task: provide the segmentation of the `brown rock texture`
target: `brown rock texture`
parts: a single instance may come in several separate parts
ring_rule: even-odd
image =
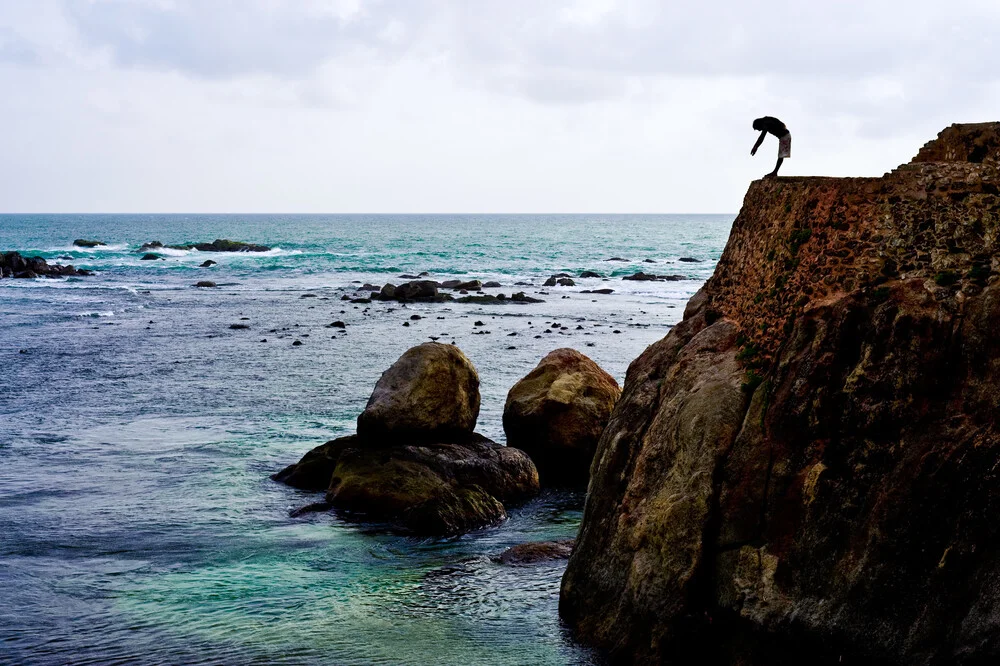
[[[474,430],[480,408],[479,379],[476,370],[467,357],[456,346],[432,342],[419,345],[406,351],[379,379],[365,409],[358,418],[358,434],[368,439],[404,435],[415,437],[446,438],[451,435],[470,433]]]
[[[15,278],[59,277],[70,276],[86,276],[93,275],[89,270],[77,269],[71,265],[48,264],[42,257],[24,257],[17,252],[0,253],[0,278],[10,277]]]
[[[613,659],[656,664],[698,650],[699,663],[985,664],[1000,658],[1000,447],[996,416],[1000,407],[1000,288],[997,244],[1000,237],[1000,123],[949,127],[913,161],[880,178],[776,178],[752,183],[715,274],[689,304],[682,322],[634,361],[595,456],[583,524],[562,584],[560,611],[580,638],[609,650]]]
[[[545,356],[533,370],[510,389],[504,406],[503,422],[508,444],[525,451],[536,462],[543,485],[567,485],[586,486],[594,453],[598,441],[621,391],[616,381],[588,357],[573,349],[561,347]]]

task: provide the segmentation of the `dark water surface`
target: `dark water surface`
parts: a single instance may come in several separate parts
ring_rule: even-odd
[[[271,482],[267,476],[327,439],[349,433],[378,376],[406,349],[433,336],[461,347],[480,371],[482,400],[478,431],[503,442],[501,418],[505,392],[549,351],[563,345],[581,349],[621,381],[629,362],[680,318],[685,301],[711,273],[724,245],[733,216],[0,216],[0,251],[15,250],[97,270],[98,275],[74,280],[0,280],[0,357],[4,379],[0,397],[0,663],[593,664],[598,658],[571,640],[557,618],[558,585],[565,562],[518,568],[496,565],[490,557],[519,542],[575,537],[581,515],[582,496],[552,492],[516,509],[504,525],[454,539],[418,539],[345,522],[330,513],[289,519],[288,510],[318,498]],[[399,273],[424,271],[436,279],[471,277],[502,282],[492,293],[523,291],[546,302],[520,306],[352,304],[339,300],[363,282],[400,282]],[[149,240],[177,243],[208,241],[229,238],[272,245],[271,253],[240,255],[170,251],[163,261],[139,261],[138,245]],[[576,287],[540,288],[552,273],[590,269],[608,277],[577,280]],[[624,282],[620,276],[638,271],[686,275],[682,282]],[[71,247],[77,237],[104,239],[110,245],[89,251]],[[609,297],[579,293],[596,287],[616,289]],[[217,281],[218,289],[195,289],[194,281]],[[346,332],[324,327],[334,319],[347,322]],[[220,263],[209,270],[197,266],[208,257]],[[425,318],[403,327],[414,312]]]

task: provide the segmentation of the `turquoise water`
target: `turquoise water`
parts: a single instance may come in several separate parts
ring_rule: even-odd
[[[503,442],[502,407],[507,390],[552,348],[577,347],[622,381],[629,362],[680,318],[685,301],[714,270],[733,216],[0,216],[0,251],[13,250],[98,271],[85,279],[0,281],[0,345],[5,385],[0,400],[0,663],[597,664],[601,659],[575,643],[557,620],[557,593],[564,562],[522,568],[497,565],[489,558],[519,542],[576,536],[583,497],[552,492],[513,510],[506,524],[455,539],[416,539],[320,513],[292,519],[287,512],[318,497],[270,482],[267,476],[329,438],[349,433],[379,374],[407,348],[434,337],[460,346],[478,368],[483,388],[479,432]],[[500,281],[493,293],[523,291],[545,302],[519,306],[355,304],[340,300],[363,283],[401,282],[397,275],[425,271],[440,280],[458,277]],[[152,239],[177,244],[228,238],[271,245],[271,253],[238,255],[173,251],[161,261],[139,261],[138,246]],[[576,287],[540,287],[552,273],[597,270],[606,278],[577,279]],[[620,276],[639,271],[685,275],[681,282],[623,282]],[[78,237],[106,240],[107,246],[83,251],[70,243]],[[335,319],[347,322],[345,333],[323,327]],[[194,289],[194,281],[217,281],[219,289]],[[614,288],[610,296],[580,293],[595,288]],[[208,257],[219,263],[209,270],[197,267]],[[239,321],[251,330],[230,330]]]

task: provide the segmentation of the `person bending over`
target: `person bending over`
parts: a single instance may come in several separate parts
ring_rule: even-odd
[[[753,128],[761,132],[759,137],[751,151],[751,155],[754,156],[757,150],[765,139],[766,134],[770,133],[779,139],[778,159],[774,170],[764,177],[776,177],[779,169],[782,165],[783,159],[790,158],[791,142],[791,134],[783,122],[774,117],[766,116],[753,120]]]

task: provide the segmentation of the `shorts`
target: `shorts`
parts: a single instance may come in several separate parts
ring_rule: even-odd
[[[790,158],[791,154],[791,134],[788,133],[779,139],[779,145],[778,158]]]

